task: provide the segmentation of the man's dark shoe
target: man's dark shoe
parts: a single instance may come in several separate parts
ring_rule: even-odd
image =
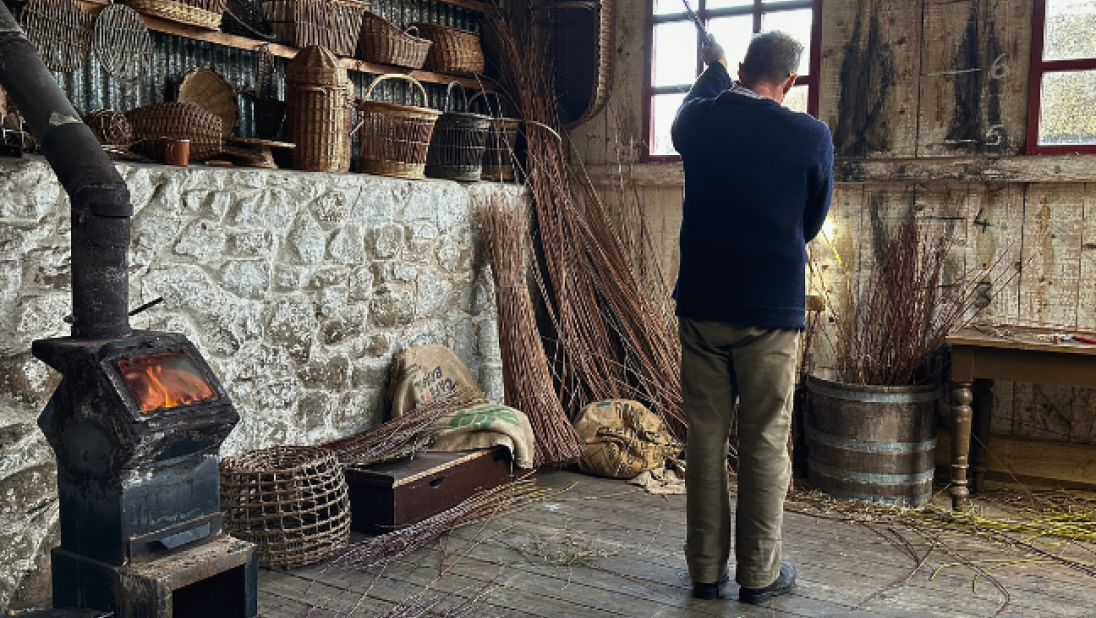
[[[763,603],[773,598],[790,592],[794,587],[796,579],[796,569],[790,560],[784,560],[781,564],[780,572],[776,580],[771,584],[762,588],[740,588],[739,601],[755,605]]]
[[[716,583],[708,583],[694,582],[693,589],[693,597],[698,599],[711,600],[721,598],[721,587],[729,581],[729,573],[725,573]]]

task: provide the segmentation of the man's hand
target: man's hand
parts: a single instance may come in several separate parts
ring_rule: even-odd
[[[721,45],[715,42],[713,37],[709,39],[710,45],[706,44],[701,47],[701,58],[705,65],[710,65],[715,62],[719,62],[726,67],[726,60],[724,51]]]

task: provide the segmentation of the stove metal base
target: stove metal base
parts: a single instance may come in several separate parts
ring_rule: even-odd
[[[52,549],[53,587],[53,602],[55,607],[72,607],[114,612],[114,618],[254,618],[257,613],[257,565],[255,548],[252,544],[222,535],[206,543],[139,564],[116,566],[93,560],[59,548]]]

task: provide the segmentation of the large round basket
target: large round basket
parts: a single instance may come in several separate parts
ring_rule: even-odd
[[[935,437],[935,408],[939,395],[936,385],[897,387],[855,385],[827,380],[811,375],[807,379],[810,402],[806,432],[810,483],[816,488],[840,498],[914,506],[931,498],[934,467]]]
[[[286,70],[286,140],[297,145],[293,155],[293,165],[298,170],[328,172],[344,172],[349,170],[351,155],[351,122],[353,109],[351,105],[351,85],[345,69],[331,51],[317,46],[310,46],[298,53],[289,63]]]
[[[222,151],[222,137],[221,118],[192,104],[180,102],[169,102],[134,109],[127,113],[126,117],[132,127],[134,139],[133,149],[161,160],[165,146],[167,141],[184,139],[190,141],[190,149],[189,158],[194,161],[201,161],[214,157]]]
[[[460,92],[465,101],[464,108],[468,110],[468,102],[463,89],[458,82],[450,82],[447,92],[445,111],[438,119],[431,140],[425,170],[426,174],[430,177],[469,182],[480,180],[487,136],[491,123],[491,117],[473,113],[452,111],[454,86]]]
[[[198,106],[220,117],[222,121],[222,137],[230,137],[238,123],[238,106],[235,91],[227,81],[219,74],[209,68],[200,68],[189,73],[183,81],[179,89],[178,100]]]
[[[503,108],[500,100],[498,108],[490,110],[492,115],[490,127],[487,133],[486,146],[484,152],[481,179],[497,181],[512,181],[516,179],[515,166],[517,139],[521,124],[521,120],[502,116]],[[489,94],[498,98],[498,94],[485,91],[480,91],[470,99],[469,104],[479,98]]]
[[[412,26],[403,31],[374,13],[366,12],[363,17],[356,57],[364,61],[388,64],[396,66],[417,69],[423,67],[432,41],[412,35],[418,33],[418,27]]]
[[[427,55],[425,66],[427,70],[443,73],[472,75],[484,73],[485,60],[478,33],[435,24],[414,23],[421,36],[434,42]]]
[[[361,171],[365,173],[414,179],[423,178],[428,151],[435,124],[441,112],[429,108],[370,100],[373,91],[378,84],[387,79],[401,79],[413,83],[421,95],[425,106],[427,99],[426,91],[419,82],[410,76],[398,74],[389,74],[377,77],[369,86],[359,104],[360,127]]]
[[[350,531],[350,513],[347,485],[340,465],[332,454],[320,447],[281,446],[238,454],[223,460],[220,467],[221,506],[225,530],[232,536],[258,545],[258,561],[261,566],[291,568],[308,565],[327,558],[334,550],[347,544]]]
[[[192,26],[203,29],[214,30],[219,29],[227,0],[186,0],[182,1],[166,0],[121,0],[127,5],[142,14]]]

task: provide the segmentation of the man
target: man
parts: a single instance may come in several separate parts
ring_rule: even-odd
[[[781,537],[783,506],[792,469],[787,450],[799,333],[804,327],[805,283],[805,244],[820,231],[828,210],[832,188],[833,144],[828,127],[807,115],[788,110],[780,104],[794,83],[803,47],[784,32],[756,34],[738,71],[740,82],[731,82],[720,46],[704,47],[702,57],[708,67],[692,87],[675,120],[671,136],[684,164],[685,180],[679,275],[675,292],[682,350],[682,392],[689,425],[687,444],[687,560],[696,598],[719,598],[721,585],[727,580],[731,530],[731,510],[726,463],[734,403],[738,399],[739,470],[735,533],[736,582],[740,585],[739,601],[757,604],[791,590],[795,582],[795,567],[782,557]]]

